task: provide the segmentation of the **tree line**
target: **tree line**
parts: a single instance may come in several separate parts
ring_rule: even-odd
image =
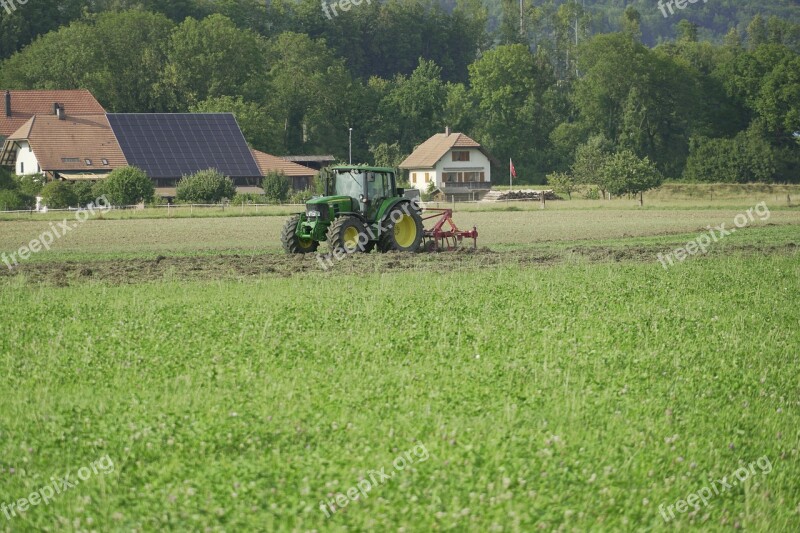
[[[702,39],[708,32],[686,20],[675,20],[675,38],[649,47],[641,12],[630,6],[620,13],[612,32],[596,33],[596,2],[544,2],[525,11],[520,25],[519,4],[511,1],[492,32],[489,11],[477,0],[459,0],[450,7],[409,0],[364,3],[328,21],[317,2],[200,2],[187,0],[182,2],[129,2],[145,8],[103,11],[101,2],[91,3],[98,12],[82,11],[80,17],[39,37],[0,63],[0,87],[20,89],[88,88],[110,112],[233,111],[252,147],[274,154],[330,153],[345,159],[352,126],[353,160],[395,166],[420,143],[446,126],[477,139],[501,162],[512,157],[523,182],[540,183],[553,172],[572,174],[582,150],[599,149],[608,156],[631,153],[640,161],[647,160],[664,178],[722,182],[766,181],[793,182],[800,180],[800,61],[797,25],[792,20],[755,16],[746,25],[739,23],[716,42]],[[66,1],[58,13],[66,17],[79,4]]]

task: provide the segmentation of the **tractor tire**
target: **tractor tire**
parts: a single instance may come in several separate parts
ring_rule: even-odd
[[[400,206],[396,206],[387,214],[377,248],[382,252],[397,251],[414,253],[419,251],[423,243],[424,229],[421,217],[417,211],[412,209],[404,209]]]
[[[327,239],[331,252],[340,250],[347,254],[370,251],[369,245],[369,241],[364,242],[368,237],[366,229],[360,219],[354,216],[341,216],[334,221],[329,227],[327,235]]]
[[[316,252],[319,242],[309,239],[301,239],[296,232],[300,219],[300,215],[295,215],[287,220],[281,233],[281,240],[284,250],[289,254],[303,254]]]

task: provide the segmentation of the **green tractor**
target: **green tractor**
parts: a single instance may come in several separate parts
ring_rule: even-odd
[[[332,166],[321,173],[325,188],[325,195],[307,201],[305,212],[295,215],[288,219],[281,234],[283,249],[289,254],[302,254],[316,252],[320,242],[327,241],[331,251],[340,253],[371,252],[376,246],[380,252],[396,251],[417,252],[422,246],[424,233],[421,210],[416,202],[406,197],[404,189],[397,187],[395,170],[391,168],[363,166]]]

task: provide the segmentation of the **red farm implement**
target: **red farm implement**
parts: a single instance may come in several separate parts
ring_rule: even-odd
[[[475,226],[471,231],[464,231],[459,229],[452,218],[453,213],[452,209],[425,208],[422,213],[422,220],[425,221],[436,219],[435,223],[432,228],[424,230],[424,249],[430,252],[454,250],[460,248],[461,243],[464,238],[473,239],[473,248],[477,250],[477,242],[478,232]]]

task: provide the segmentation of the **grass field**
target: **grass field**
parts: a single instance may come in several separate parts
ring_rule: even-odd
[[[684,245],[712,224],[731,223],[751,203],[739,199],[740,205],[638,209],[624,207],[458,212],[458,224],[479,226],[481,249],[474,253],[357,255],[322,271],[314,257],[283,257],[276,243],[282,217],[270,216],[146,220],[90,220],[11,272],[0,264],[0,364],[6,373],[0,403],[0,504],[17,502],[68,473],[80,484],[9,519],[0,511],[0,531],[148,531],[165,530],[396,531],[668,530],[672,529],[800,531],[800,255],[800,209],[771,206],[771,215],[714,244],[710,251],[665,270],[655,256]],[[48,228],[45,221],[0,221],[0,252],[10,253]],[[681,501],[699,493],[706,498],[696,508]],[[101,457],[114,468],[91,470]]]

